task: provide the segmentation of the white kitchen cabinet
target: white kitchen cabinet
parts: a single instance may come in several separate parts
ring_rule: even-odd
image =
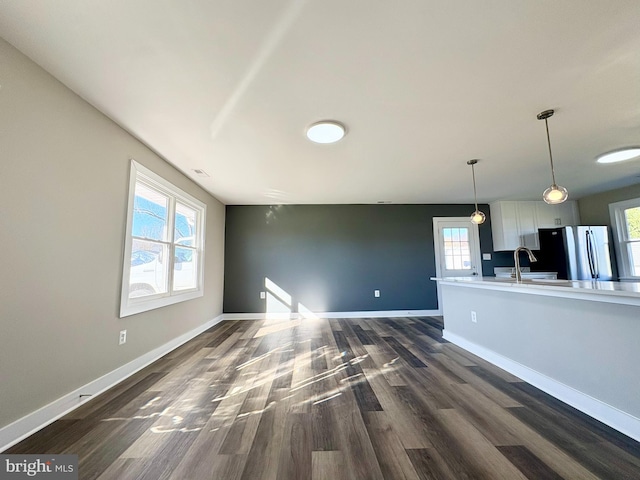
[[[536,215],[538,224],[538,228],[552,228],[561,226],[576,225],[580,225],[577,203],[576,201],[569,201],[556,205],[549,205],[544,202],[536,202]]]
[[[526,201],[518,201],[517,204],[519,243],[516,247],[521,245],[530,249],[535,250],[539,249],[538,228],[536,213],[536,202]]]
[[[493,247],[494,251],[513,250],[520,244],[520,237],[518,223],[518,217],[517,202],[513,201],[502,201],[490,204],[490,216],[492,229],[493,243]]]
[[[524,246],[533,250],[539,249],[538,228],[550,228],[562,226],[579,224],[579,216],[576,201],[568,201],[559,205],[549,205],[542,201],[498,201],[490,204],[493,244],[495,251],[512,251],[520,246]]]

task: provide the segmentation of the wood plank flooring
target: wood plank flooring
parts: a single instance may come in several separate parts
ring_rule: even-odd
[[[7,453],[78,453],[81,479],[259,480],[492,479],[640,479],[640,444],[442,339],[440,318],[425,318],[235,321],[219,324],[78,409],[11,448]]]

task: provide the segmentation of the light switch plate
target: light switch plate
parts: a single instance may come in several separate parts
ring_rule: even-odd
[[[488,261],[492,259],[491,253],[484,253],[482,254],[482,258],[484,261]]]

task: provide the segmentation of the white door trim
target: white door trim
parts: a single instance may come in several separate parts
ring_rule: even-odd
[[[440,223],[451,222],[465,222],[470,225],[472,234],[474,238],[471,246],[475,252],[476,264],[476,270],[479,276],[482,276],[482,258],[480,246],[480,242],[478,225],[470,221],[469,217],[433,217],[433,236],[435,257],[436,273],[436,277],[442,278],[441,255],[439,232]],[[442,315],[441,296],[440,290],[437,286],[438,310]]]

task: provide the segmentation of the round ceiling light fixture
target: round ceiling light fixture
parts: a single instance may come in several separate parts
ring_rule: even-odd
[[[633,159],[639,157],[640,157],[640,147],[630,147],[608,152],[598,156],[596,159],[597,163],[601,163],[605,164],[610,163],[615,163]]]
[[[337,142],[343,138],[346,132],[344,125],[339,122],[331,120],[324,120],[315,123],[309,126],[306,133],[308,139],[316,143],[324,144],[328,144]]]

